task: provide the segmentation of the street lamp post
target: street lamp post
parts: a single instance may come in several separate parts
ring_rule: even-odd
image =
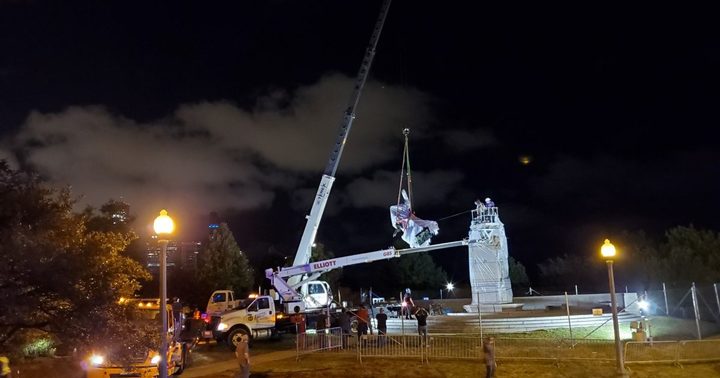
[[[624,364],[619,329],[616,295],[614,279],[613,264],[613,259],[616,254],[616,250],[613,244],[607,239],[606,239],[601,249],[601,255],[605,258],[608,269],[608,277],[611,300],[611,306],[614,334],[617,374],[620,376],[627,376],[624,368]]]
[[[446,288],[448,292],[447,298],[448,297],[449,299],[450,295],[450,291],[451,293],[454,289],[454,284],[450,282],[446,284]]]
[[[167,278],[166,280],[167,261],[166,257],[168,241],[167,236],[174,231],[174,225],[173,221],[167,214],[167,210],[161,210],[160,215],[154,220],[154,230],[158,237],[158,242],[161,248],[159,259],[160,259],[160,269],[159,273],[160,289],[160,298],[159,309],[161,321],[161,342],[159,354],[160,358],[158,369],[160,378],[167,378],[167,353],[168,345],[167,334],[168,324],[166,302],[167,304]]]

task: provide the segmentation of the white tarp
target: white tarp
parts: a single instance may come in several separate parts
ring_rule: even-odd
[[[469,245],[469,272],[472,294],[472,303],[465,307],[466,311],[477,312],[478,305],[512,303],[512,290],[509,276],[507,240],[503,224],[500,220],[497,207],[484,204],[479,201],[475,203],[477,207],[473,212],[473,217],[470,228],[469,239],[475,241]],[[493,205],[489,199],[485,201]]]
[[[438,223],[434,221],[424,220],[419,218],[414,215],[406,190],[402,190],[403,203],[396,205],[390,206],[390,213],[391,223],[395,229],[403,232],[402,239],[412,248],[422,247],[430,245],[432,236],[437,235],[439,231]]]

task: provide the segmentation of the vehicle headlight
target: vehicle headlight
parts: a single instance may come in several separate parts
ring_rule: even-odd
[[[92,365],[96,366],[100,365],[104,363],[104,356],[95,354],[90,357],[90,361]]]
[[[151,362],[153,364],[157,364],[159,363],[161,358],[160,355],[156,355],[152,357]]]
[[[229,326],[225,323],[222,323],[222,322],[218,324],[217,329],[219,331],[223,331],[227,329],[228,327]]]

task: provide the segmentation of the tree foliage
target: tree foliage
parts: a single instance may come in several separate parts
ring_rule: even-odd
[[[234,290],[237,296],[246,291],[253,285],[253,270],[246,256],[240,249],[226,223],[221,223],[219,227],[213,231],[199,256],[199,264],[196,280],[207,293],[205,297],[209,298],[213,290],[228,289]]]
[[[643,233],[625,234],[619,240],[621,251],[628,255],[625,265],[627,269],[622,266],[619,268],[621,272],[638,277],[645,288],[654,283],[665,282],[669,284],[687,284],[692,282],[710,284],[716,282],[720,279],[720,256],[717,252],[720,248],[720,234],[714,231],[699,229],[691,226],[678,226],[666,231],[663,240],[655,241],[647,237]]]
[[[311,261],[318,261],[330,259],[336,257],[332,251],[326,249],[324,244],[320,243],[316,243],[311,252]],[[319,278],[319,280],[327,281],[332,289],[336,289],[339,287],[338,284],[342,276],[343,271],[342,268],[338,268],[323,274]]]
[[[645,289],[665,283],[671,285],[686,285],[692,282],[709,284],[720,280],[720,256],[717,252],[720,248],[720,234],[714,231],[698,229],[691,225],[675,227],[666,231],[662,240],[655,240],[642,232],[625,232],[612,241],[619,252],[614,262],[616,281],[640,289]],[[603,288],[607,286],[605,265],[598,252],[593,250],[593,254],[575,255],[566,255],[549,259],[539,265],[541,275],[545,283],[558,284],[566,286],[573,284],[590,285],[596,288]]]
[[[403,287],[415,289],[434,289],[444,287],[448,280],[446,272],[441,267],[437,266],[430,255],[426,253],[416,253],[400,257],[396,262],[398,277],[398,283]]]
[[[515,259],[511,255],[508,261],[509,273],[509,277],[511,281],[512,286],[521,287],[526,287],[529,283],[529,279],[524,265]]]
[[[106,213],[95,214],[90,208],[82,212],[72,211],[75,203],[68,190],[57,190],[44,186],[38,177],[23,172],[11,170],[4,162],[0,162],[0,262],[0,313],[0,344],[10,343],[17,334],[30,330],[38,330],[49,333],[68,346],[84,347],[102,344],[120,334],[133,334],[134,327],[123,315],[124,308],[118,303],[119,297],[130,297],[139,289],[139,279],[149,279],[149,275],[139,264],[123,255],[123,251],[136,236],[131,230],[99,226],[113,224]],[[146,348],[153,339],[139,333],[137,337],[117,337],[119,346]]]

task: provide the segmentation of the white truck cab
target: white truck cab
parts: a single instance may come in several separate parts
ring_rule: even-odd
[[[239,306],[241,300],[236,300],[234,297],[234,292],[231,290],[218,290],[213,292],[208,302],[206,311],[208,315],[213,316],[217,316],[224,312],[231,310]]]
[[[333,299],[332,292],[328,283],[324,281],[310,281],[300,286],[300,292],[303,297],[304,309],[311,310],[329,307],[333,307]],[[240,306],[242,301],[237,298],[232,290],[218,290],[213,292],[208,302],[206,311],[209,316],[218,316],[225,312],[232,310]],[[292,309],[285,309],[290,312]]]
[[[268,296],[258,296],[253,298],[249,298],[240,302],[238,306],[233,310],[227,311],[222,313],[217,320],[213,321],[214,328],[213,335],[218,342],[225,341],[231,349],[238,343],[242,334],[246,334],[252,339],[261,336],[265,336],[269,337],[277,334],[279,327],[289,321],[285,313],[278,309],[272,297]]]

